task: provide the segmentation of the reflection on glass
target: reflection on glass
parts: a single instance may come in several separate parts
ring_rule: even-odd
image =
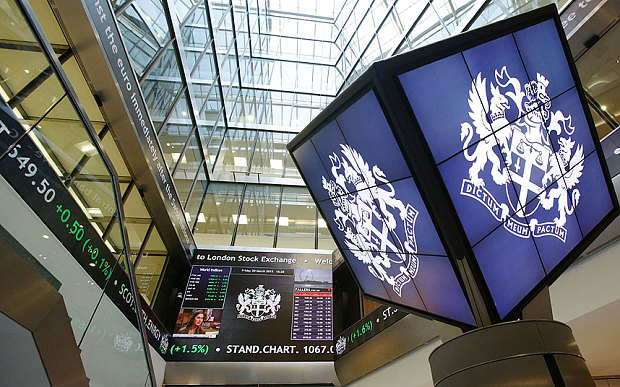
[[[280,187],[274,186],[248,185],[246,191],[240,215],[235,214],[232,220],[238,224],[235,246],[250,246],[273,247],[275,231],[275,221],[277,216],[280,194]]]
[[[278,220],[278,230],[277,247],[306,248],[314,248],[314,239],[316,223],[316,207],[307,189],[300,187],[283,187],[281,210]]]
[[[184,178],[193,180],[199,167],[202,163],[202,154],[196,134],[189,137],[189,141],[182,155],[171,154],[173,161],[176,159],[176,171],[175,178],[180,177],[178,176],[183,174]]]
[[[114,196],[110,182],[102,182],[92,181],[87,178],[77,178],[73,183],[70,192],[74,194],[74,198],[78,200],[86,210],[92,224],[102,233],[108,226],[112,218],[116,211]]]
[[[258,136],[254,153],[252,160],[251,172],[261,173],[261,177],[282,177],[284,174],[284,163],[287,153],[286,145],[288,144],[290,137],[289,133],[271,132],[258,132]]]
[[[620,38],[620,25],[616,24],[613,28],[604,34],[599,41],[579,58],[576,63],[584,89],[599,103],[601,110],[605,113],[610,115],[616,122],[620,122],[620,75],[618,71],[620,52],[617,44]],[[599,137],[602,139],[614,129],[607,124],[599,117],[595,115],[594,119]]]
[[[141,257],[135,269],[136,280],[140,292],[149,304],[153,298],[158,282],[162,273],[163,267],[166,259],[166,255],[158,254],[150,254],[146,251]]]
[[[181,153],[191,131],[191,125],[175,124],[169,123],[159,133],[159,139],[166,163],[171,173],[180,158]]]
[[[38,118],[43,117],[51,108],[54,113],[50,112],[52,118],[63,118],[68,115],[74,117],[76,116],[70,103],[64,100],[65,93],[56,77],[52,76],[46,80],[36,89],[27,95],[25,100],[20,101],[18,109],[24,118]]]
[[[110,301],[107,297],[103,297],[91,321],[88,322],[87,329],[79,348],[85,371],[91,385],[96,386],[143,386],[147,376],[148,370],[139,331],[121,313],[115,304]]]
[[[151,220],[145,219],[126,219],[125,224],[126,229],[128,238],[130,243],[131,250],[134,254],[139,250],[141,246],[149,226]]]
[[[147,79],[141,84],[146,105],[152,117],[153,121],[163,120],[173,106],[179,92],[181,91],[182,85],[180,81],[168,81]]]
[[[243,172],[248,171],[251,159],[252,151],[256,134],[256,131],[231,129],[226,132],[222,146],[221,146],[214,172],[216,174],[224,174],[231,175],[232,171],[239,172]]]
[[[130,5],[117,17],[119,22],[119,27],[124,39],[125,45],[137,74],[141,75],[146,67],[160,48],[158,43],[148,25],[146,18],[139,14],[134,5]]]
[[[108,224],[103,233],[104,240],[106,245],[110,250],[122,266],[127,274],[125,266],[125,258],[123,254],[121,254],[123,251],[123,241],[120,228],[118,221],[113,221]]]
[[[198,215],[194,236],[197,244],[214,245],[230,245],[232,241],[232,236],[235,226],[233,219],[233,215],[237,218],[243,186],[239,184],[232,184],[218,183],[212,182],[209,186],[206,193],[203,205]]]
[[[318,249],[335,250],[337,247],[328,229],[325,221],[319,213],[318,216]]]
[[[188,179],[179,178],[174,177],[174,183],[180,199],[181,205],[184,208],[187,200],[189,196],[193,181]]]
[[[202,138],[203,144],[207,144],[205,155],[207,156],[207,163],[209,166],[209,171],[212,172],[215,170],[215,165],[218,160],[220,149],[226,130],[225,126],[219,121],[214,125],[210,138]]]
[[[185,211],[185,216],[189,219],[188,223],[190,227],[196,222],[198,215],[198,211],[200,207],[202,199],[207,188],[207,182],[204,180],[197,180],[191,193],[186,204]],[[204,220],[204,214],[201,219]]]
[[[24,87],[36,77],[40,75],[47,67],[47,60],[41,52],[37,52],[17,51],[13,49],[9,49],[1,48],[0,53],[3,59],[1,68],[2,82],[2,89],[10,98],[21,91]],[[7,36],[1,31],[0,31],[2,37]],[[3,11],[0,11],[0,15],[2,15]]]

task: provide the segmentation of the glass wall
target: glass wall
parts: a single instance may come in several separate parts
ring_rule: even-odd
[[[126,268],[125,251],[132,250],[147,253],[144,245],[148,239],[150,219],[141,200],[135,196],[134,185],[68,44],[47,2],[42,0],[34,0],[29,3],[18,0],[8,0],[0,9],[0,37],[2,41],[0,69],[0,97],[12,110],[25,132],[23,136],[12,137],[7,151],[0,154],[2,165],[18,164],[14,171],[39,180],[49,165],[55,176],[46,175],[38,184],[33,180],[33,190],[42,193],[51,213],[59,213],[60,224],[66,223],[68,233],[75,236],[68,244],[64,238],[67,234],[44,224],[42,211],[35,212],[27,207],[38,201],[26,194],[16,195],[25,188],[12,185],[16,175],[10,172],[2,176],[3,201],[2,226],[46,269],[61,283],[59,290],[64,299],[86,374],[92,386],[150,384],[149,367],[140,332],[130,320],[141,321],[137,315],[126,317],[108,295],[116,290],[114,282],[103,280],[95,274],[111,275],[116,268]],[[88,248],[93,263],[81,265],[75,252],[69,254],[70,244],[83,241],[82,253]],[[147,300],[152,299],[156,286],[144,283],[143,292]],[[117,208],[123,208],[126,215],[123,222],[126,233],[124,239]],[[32,143],[36,150],[33,157],[20,156]],[[144,268],[143,274],[155,277],[157,268]],[[92,247],[99,238],[107,252]],[[160,248],[159,253],[166,257],[166,250]],[[71,205],[71,197],[80,213]]]
[[[602,36],[599,41],[579,58],[576,63],[584,88],[595,101],[597,109],[593,113],[598,133],[601,139],[609,135],[620,120],[620,48],[617,44],[620,38],[620,24],[616,23],[613,27]]]

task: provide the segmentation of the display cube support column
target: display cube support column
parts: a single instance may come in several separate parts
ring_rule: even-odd
[[[434,385],[439,387],[460,386],[533,385],[540,386],[595,386],[569,326],[559,322],[550,320],[525,320],[499,324],[474,330],[448,341],[433,351],[429,358]]]

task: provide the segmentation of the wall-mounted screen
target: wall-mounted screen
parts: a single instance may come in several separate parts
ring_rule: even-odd
[[[333,358],[333,298],[331,254],[317,254],[278,252],[199,250],[196,253],[173,334],[174,340],[169,349],[169,361],[326,361]]]

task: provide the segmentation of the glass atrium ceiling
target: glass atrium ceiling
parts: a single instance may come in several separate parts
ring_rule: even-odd
[[[116,3],[115,8],[123,37],[138,76],[170,170],[185,209],[187,219],[198,244],[320,248],[334,248],[331,239],[286,149],[286,144],[308,123],[373,62],[459,33],[474,25],[484,24],[544,5],[549,1],[401,0],[306,0],[302,1],[238,0],[221,1],[201,0],[129,0]],[[285,228],[292,239],[277,238]],[[283,211],[290,212],[285,223]]]
[[[136,71],[140,77],[153,121],[160,130],[160,140],[174,173],[186,173],[190,179],[204,157],[211,180],[236,181],[239,173],[269,178],[298,178],[298,174],[285,166],[284,144],[303,127],[374,61],[459,33],[473,23],[483,24],[547,3],[500,1],[491,1],[477,20],[473,20],[482,10],[483,3],[467,0],[410,1],[402,0],[274,1],[264,0],[204,1],[178,0],[160,3],[156,0],[136,0],[116,3],[117,16]],[[272,142],[275,162],[251,166],[252,145],[265,135],[242,130],[281,132]],[[190,136],[189,152],[180,157],[193,126],[198,128],[197,137]],[[230,155],[230,147],[238,149],[243,155]]]

